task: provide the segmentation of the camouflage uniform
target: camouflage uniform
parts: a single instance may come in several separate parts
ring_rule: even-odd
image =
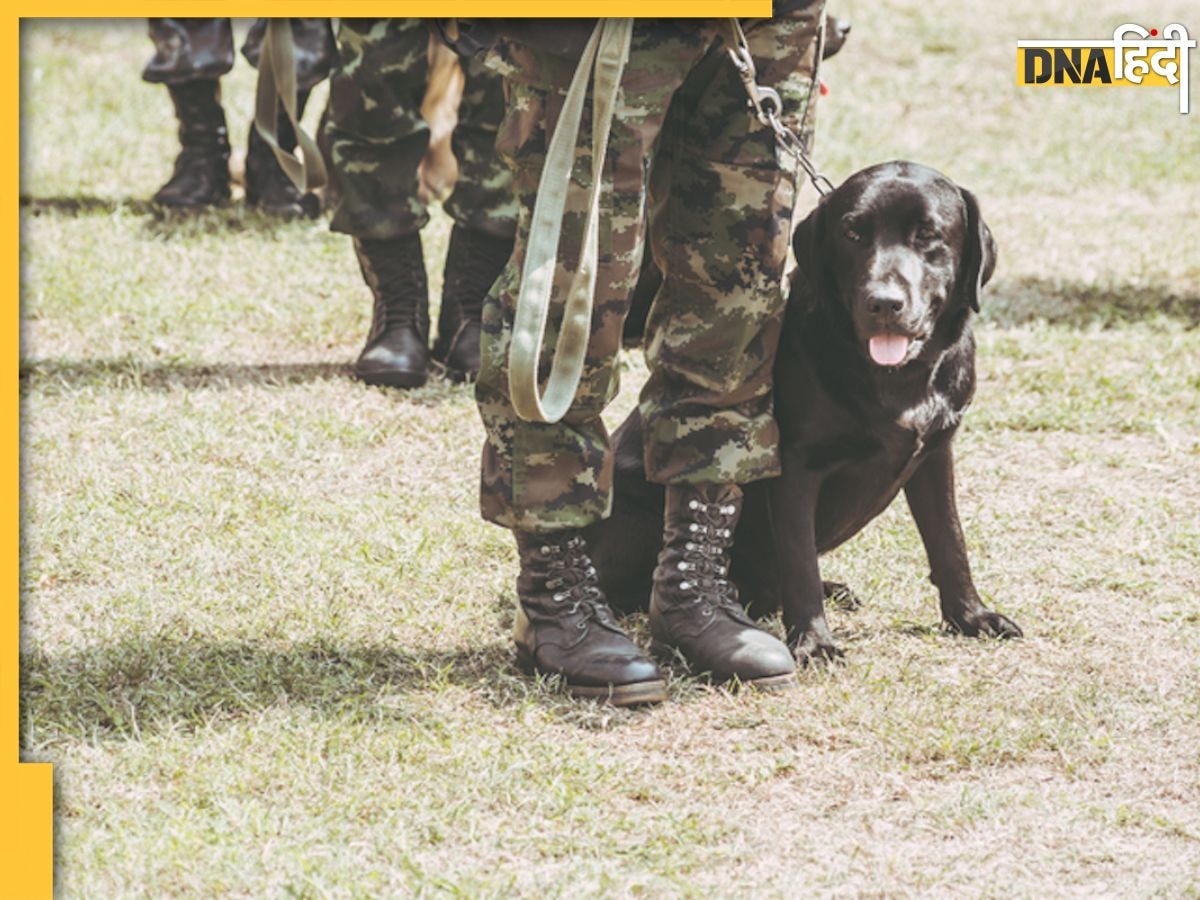
[[[142,77],[147,82],[176,85],[200,79],[216,79],[229,72],[234,64],[232,22],[226,18],[149,18],[149,36],[155,45],[155,54],[143,70]],[[328,19],[291,19],[298,86],[302,89],[311,88],[327,76],[334,60],[332,38]],[[259,18],[251,28],[242,47],[242,53],[253,66],[257,66],[266,20]]]
[[[330,114],[327,132],[340,197],[331,222],[332,230],[361,238],[384,239],[419,232],[428,220],[428,211],[417,195],[418,169],[429,142],[429,129],[420,112],[428,73],[428,30],[421,19],[341,19],[338,34],[339,63],[331,79]],[[443,207],[465,229],[511,239],[517,223],[510,171],[496,157],[494,146],[504,107],[501,78],[477,60],[464,61],[466,83],[451,144],[459,165],[458,183]]]
[[[484,307],[483,362],[476,394],[485,430],[480,510],[486,519],[519,531],[543,532],[584,526],[606,516],[611,506],[612,456],[601,412],[617,390],[622,325],[642,259],[647,217],[654,259],[665,274],[647,325],[646,356],[651,374],[639,401],[645,424],[647,477],[662,484],[744,483],[778,475],[777,427],[772,416],[771,372],[785,304],[782,281],[797,187],[795,162],[777,149],[771,132],[751,118],[741,83],[712,21],[638,21],[615,115],[605,175],[612,185],[602,196],[599,265],[591,339],[577,401],[560,424],[525,423],[514,414],[509,396],[507,363],[520,271],[545,152],[574,64],[509,42],[491,56],[509,79],[509,106],[496,147],[513,168],[521,208],[515,253]],[[780,91],[787,124],[811,134],[823,0],[816,0],[777,18],[744,22],[759,81]],[[563,257],[578,250],[583,220],[581,190],[563,224]],[[576,153],[575,180],[590,180],[590,123],[586,114]],[[557,334],[551,314],[544,357],[552,353]]]

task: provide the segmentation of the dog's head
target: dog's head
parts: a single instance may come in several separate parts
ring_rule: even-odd
[[[818,304],[830,304],[848,318],[858,345],[876,367],[898,368],[920,356],[942,321],[964,321],[968,310],[978,311],[980,291],[994,272],[996,246],[973,195],[934,170],[911,162],[890,162],[859,171],[826,197],[798,228],[793,241],[800,273],[808,280]]]

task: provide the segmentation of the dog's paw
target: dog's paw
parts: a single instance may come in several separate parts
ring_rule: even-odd
[[[820,662],[834,662],[844,660],[844,653],[836,644],[827,629],[811,629],[801,634],[795,639],[789,642],[789,646],[798,665],[803,666]]]
[[[950,628],[968,637],[984,636],[1002,639],[1018,638],[1023,637],[1023,632],[1017,624],[1006,616],[981,606],[978,610],[963,610],[953,614],[943,611],[945,622]]]
[[[844,611],[851,612],[858,611],[863,605],[863,601],[846,585],[838,582],[824,581],[822,583],[824,597],[826,601]]]

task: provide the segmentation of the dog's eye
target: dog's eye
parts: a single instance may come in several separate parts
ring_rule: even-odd
[[[844,232],[844,235],[846,239],[854,243],[859,243],[863,239],[859,232],[852,228],[847,227]]]
[[[916,233],[916,237],[919,241],[928,242],[937,239],[938,233],[935,228],[929,225],[923,225],[918,227]]]

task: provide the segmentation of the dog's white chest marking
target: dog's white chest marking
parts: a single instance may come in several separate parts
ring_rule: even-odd
[[[955,409],[948,396],[937,391],[932,391],[916,405],[902,412],[895,421],[899,427],[914,433],[915,441],[914,456],[920,453],[927,437],[932,433],[954,427],[961,419],[962,411]]]
[[[917,404],[902,412],[896,419],[896,424],[903,429],[914,431],[920,436],[927,432],[930,426],[944,411],[947,405],[945,398],[936,393],[930,393]]]

